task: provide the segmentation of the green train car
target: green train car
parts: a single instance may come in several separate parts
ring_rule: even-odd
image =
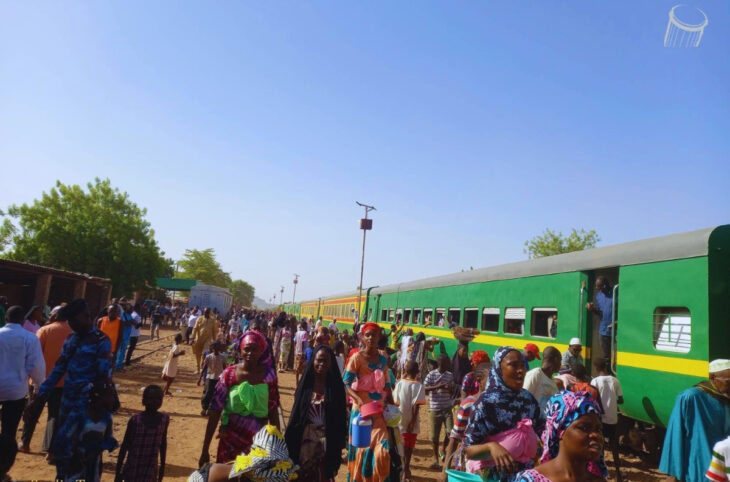
[[[628,417],[665,427],[677,393],[708,377],[709,360],[730,357],[730,225],[706,229],[419,280],[368,289],[360,301],[357,292],[322,298],[287,306],[287,311],[315,318],[321,315],[326,320],[336,319],[344,329],[353,322],[346,309],[359,306],[368,319],[388,327],[398,315],[415,331],[443,339],[450,354],[455,350],[456,341],[448,328],[438,326],[441,319],[447,327],[449,321],[481,331],[470,345],[470,350],[483,349],[492,355],[498,346],[511,345],[521,349],[529,341],[541,348],[551,345],[564,352],[571,337],[578,337],[583,341],[586,364],[590,371],[592,357],[602,356],[598,333],[599,319],[585,309],[586,302],[594,300],[593,286],[597,276],[605,276],[614,287],[614,370],[622,385],[625,403],[621,408]]]

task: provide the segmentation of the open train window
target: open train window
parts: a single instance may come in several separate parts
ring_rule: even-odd
[[[416,324],[422,324],[423,322],[421,318],[421,310],[419,309],[414,309],[413,312],[413,323]]]
[[[689,309],[685,307],[659,307],[654,310],[654,323],[653,338],[654,346],[657,350],[681,353],[689,353],[691,346],[691,315]]]
[[[504,331],[505,333],[522,335],[524,332],[525,312],[525,308],[505,308]]]
[[[448,322],[445,326],[460,326],[461,322],[461,312],[460,308],[450,308],[449,311]]]
[[[406,323],[410,323],[411,321],[410,316],[411,318],[411,309],[405,309],[403,318],[403,322]]]
[[[535,336],[556,338],[557,333],[557,316],[558,312],[556,308],[546,307],[532,308],[531,323],[531,335]]]
[[[423,315],[424,325],[428,326],[434,324],[433,321],[433,310],[431,309],[424,309],[423,311]]]
[[[481,330],[491,332],[498,332],[499,327],[499,323],[500,309],[487,307],[483,309],[482,316]]]
[[[381,321],[385,322],[387,319],[387,314],[388,312],[385,308],[381,313]]]
[[[478,308],[465,308],[464,313],[464,327],[469,328],[478,329]]]
[[[404,309],[400,308],[396,310],[396,318],[397,320],[400,316],[400,320],[402,324],[403,320],[403,310]]]
[[[394,320],[394,314],[395,310],[394,309],[390,309],[389,311],[388,309],[388,321],[392,323]]]
[[[445,308],[436,308],[436,315],[435,317],[436,321],[435,326],[441,327],[445,327],[447,326],[446,317],[446,312]]]

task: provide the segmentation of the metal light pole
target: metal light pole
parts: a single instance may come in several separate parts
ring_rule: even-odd
[[[280,304],[283,310],[283,298],[284,286],[281,286],[280,293],[281,293],[280,298]]]
[[[365,217],[360,220],[360,227],[363,231],[362,256],[361,260],[361,264],[360,281],[358,288],[359,292],[358,299],[358,313],[359,313],[361,301],[362,291],[362,287],[364,268],[365,247],[366,239],[366,232],[372,229],[372,219],[368,219],[368,213],[373,210],[377,210],[374,206],[370,206],[356,201],[356,204],[360,206],[365,208]],[[359,318],[362,318],[361,313]]]
[[[293,291],[292,305],[295,301],[296,289],[298,282],[298,278],[301,276],[297,274],[294,274],[295,278],[293,281],[294,286]]]

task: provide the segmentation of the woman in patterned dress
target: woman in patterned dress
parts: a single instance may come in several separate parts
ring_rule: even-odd
[[[388,368],[386,357],[378,352],[378,343],[382,335],[380,327],[375,323],[370,322],[363,325],[360,332],[363,348],[349,358],[345,371],[344,381],[348,395],[352,398],[353,402],[350,421],[351,426],[355,417],[359,415],[361,406],[370,402],[393,403],[391,391],[395,383],[394,377]],[[383,482],[389,480],[390,472],[390,445],[386,423],[382,413],[372,417],[371,443],[369,447],[357,448],[352,445],[351,434],[348,446],[348,482]]]
[[[495,353],[486,388],[474,404],[464,439],[468,459],[484,461],[490,457],[493,461],[487,469],[486,480],[513,481],[515,472],[533,467],[532,459],[521,463],[503,446],[492,438],[509,431],[515,430],[522,421],[528,421],[532,428],[531,434],[537,447],[537,434],[541,433],[544,422],[541,418],[538,404],[532,395],[522,387],[526,370],[525,361],[520,351],[513,347],[500,347]]]
[[[562,391],[551,398],[546,409],[547,420],[545,429],[542,435],[543,451],[540,459],[541,463],[537,468],[524,471],[516,475],[515,482],[552,482],[552,480],[564,480],[567,473],[573,481],[604,481],[608,473],[603,458],[603,445],[604,441],[600,416],[601,411],[597,403],[590,393]]]
[[[336,361],[334,353],[329,347],[322,345],[316,348],[299,384],[296,392],[290,420],[285,433],[285,438],[291,459],[300,466],[299,480],[315,482],[333,481],[338,471],[341,463],[341,453],[346,444],[346,435],[341,423],[346,417],[346,398],[344,385]]]
[[[209,448],[216,428],[220,420],[219,440],[216,461],[220,463],[230,462],[238,455],[249,451],[255,435],[267,422],[279,428],[278,408],[280,404],[277,375],[271,347],[260,332],[250,329],[242,336],[239,347],[243,359],[241,363],[227,367],[219,378],[208,412],[208,421],[199,466],[203,466],[209,462]]]
[[[66,320],[74,332],[65,340],[61,353],[52,371],[39,389],[38,395],[29,409],[31,413],[35,413],[48,397],[52,388],[56,386],[59,380],[65,375],[61,405],[57,423],[58,428],[52,439],[49,454],[49,461],[57,466],[57,479],[63,480],[72,474],[71,464],[80,442],[79,429],[82,425],[89,405],[92,387],[111,384],[112,357],[110,338],[94,327],[85,299],[77,299],[61,309],[58,318]]]

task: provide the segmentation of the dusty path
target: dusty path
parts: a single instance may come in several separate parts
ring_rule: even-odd
[[[197,466],[201,448],[206,419],[200,415],[200,398],[203,386],[196,386],[195,365],[191,350],[186,346],[186,355],[181,357],[178,376],[172,387],[173,396],[165,398],[162,411],[171,415],[168,437],[166,480],[184,481]],[[115,375],[122,407],[114,417],[114,435],[121,442],[129,417],[143,410],[141,402],[141,389],[148,384],[154,383],[161,384],[160,375],[166,353],[171,343],[171,338],[147,343],[145,334],[135,355],[150,354],[140,359],[129,368]],[[32,441],[30,454],[19,453],[15,464],[10,473],[15,480],[52,480],[55,475],[55,467],[48,465],[40,449],[45,427],[45,412],[39,421]],[[431,462],[431,450],[426,438],[429,432],[427,418],[423,415],[418,443],[414,453],[412,468],[414,482],[433,482],[439,473],[426,469]],[[625,457],[624,464],[625,481],[658,481],[664,479],[659,472],[649,469],[639,458]],[[291,372],[280,374],[280,390],[284,415],[287,420],[293,401],[295,377]],[[103,481],[113,481],[117,451],[105,455]],[[346,481],[346,473],[343,466],[337,478],[338,482]],[[160,333],[163,337],[176,333],[171,328]],[[212,459],[215,454],[217,443],[214,438],[211,448]]]

